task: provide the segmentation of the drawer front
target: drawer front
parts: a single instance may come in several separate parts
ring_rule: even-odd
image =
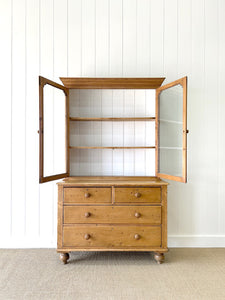
[[[157,225],[161,224],[161,206],[115,206],[64,206],[64,224],[85,223],[89,224],[94,223],[114,223],[123,224],[127,223],[136,224],[148,224]]]
[[[160,203],[161,201],[161,188],[115,188],[115,203]]]
[[[64,188],[64,203],[79,204],[87,204],[91,203],[92,204],[96,203],[98,204],[111,203],[111,188]]]
[[[147,247],[161,247],[161,226],[122,226],[124,225],[116,226],[107,226],[101,225],[97,226],[91,225],[87,226],[83,225],[74,225],[72,226],[64,226],[63,231],[63,247],[82,247],[86,248],[97,247],[103,248],[108,247],[112,248],[121,247],[132,247],[136,248]]]

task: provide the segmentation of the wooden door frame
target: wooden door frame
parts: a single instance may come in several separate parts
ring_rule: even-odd
[[[155,170],[156,176],[169,180],[171,180],[186,183],[187,181],[187,132],[188,134],[187,125],[187,77],[183,77],[183,78],[177,80],[160,87],[156,89],[156,111],[155,115],[156,119],[155,128],[155,142],[156,146],[155,159]],[[183,133],[182,158],[182,177],[165,174],[159,173],[158,170],[159,165],[158,162],[159,157],[158,156],[159,144],[158,137],[159,125],[158,127],[159,111],[159,96],[161,92],[162,91],[169,88],[180,84],[183,88],[183,129],[182,127]]]
[[[39,76],[39,183],[42,183],[55,180],[64,178],[69,176],[69,168],[70,164],[69,159],[69,90],[65,87],[55,82],[41,76]],[[44,112],[43,108],[44,98],[44,87],[47,83],[49,85],[64,91],[65,97],[65,160],[66,172],[61,174],[57,174],[49,176],[44,176],[44,130],[43,132],[44,124]]]

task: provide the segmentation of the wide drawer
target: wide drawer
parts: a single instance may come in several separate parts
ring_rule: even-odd
[[[118,223],[122,224],[126,223],[137,224],[148,224],[157,225],[161,224],[161,206],[64,206],[64,224],[81,223]]]
[[[96,203],[100,204],[107,203],[111,203],[111,188],[77,188],[73,187],[75,188],[64,188],[64,203],[79,204],[86,204],[90,203],[92,204]]]
[[[88,247],[86,248],[94,247],[111,247],[109,248],[118,247],[135,247],[139,248],[144,247],[161,247],[161,226],[129,226],[117,225],[113,226],[101,225],[97,226],[93,225],[75,225],[71,226],[65,225],[63,228],[63,247]]]
[[[159,188],[149,188],[145,187],[147,188],[115,188],[115,203],[160,203],[161,201],[161,189]]]

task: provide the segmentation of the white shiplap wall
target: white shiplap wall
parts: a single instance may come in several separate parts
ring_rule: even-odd
[[[165,76],[167,83],[183,76],[188,75],[188,125],[190,132],[188,138],[188,184],[170,183],[168,199],[169,246],[225,246],[225,147],[224,128],[225,94],[224,90],[225,74],[225,2],[221,0],[114,0],[1,0],[0,5],[0,27],[1,47],[0,64],[1,68],[0,77],[2,86],[1,93],[1,181],[1,208],[0,213],[1,247],[56,247],[56,230],[57,192],[55,182],[38,185],[38,74],[59,82],[59,76],[100,76],[104,77],[129,76],[144,76],[148,77]],[[129,168],[129,164],[124,160],[124,169]]]

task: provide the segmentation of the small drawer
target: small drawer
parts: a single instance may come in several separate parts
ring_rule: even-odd
[[[111,188],[79,188],[73,187],[75,188],[64,188],[64,203],[75,204],[87,204],[89,203],[94,204],[98,204],[111,203]]]
[[[153,247],[161,247],[161,226],[129,226],[117,225],[113,226],[101,225],[97,226],[91,225],[87,226],[83,225],[75,225],[73,226],[63,226],[63,246],[66,247],[89,248],[99,247],[100,248],[111,248],[130,247],[134,248]]]
[[[115,203],[160,203],[161,201],[161,188],[115,188]]]
[[[73,224],[84,223],[91,224],[95,223],[102,224],[110,223],[123,224],[138,224],[161,225],[161,206],[114,206],[64,206],[64,224]]]

